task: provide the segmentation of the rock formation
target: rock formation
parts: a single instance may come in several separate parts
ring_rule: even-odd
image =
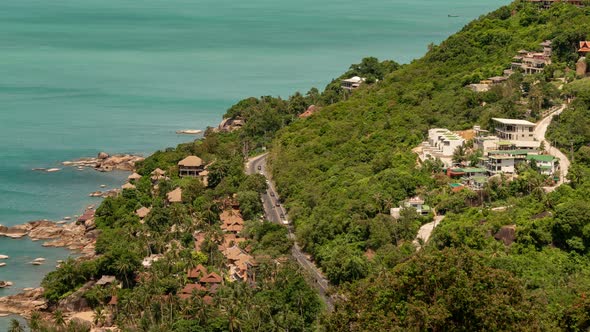
[[[36,289],[27,290],[22,293],[0,298],[0,313],[17,314],[22,316],[29,317],[33,311],[43,310],[47,309],[47,303],[43,296],[43,288],[34,288]]]
[[[0,226],[0,236],[4,236],[14,238],[19,238],[27,236],[33,240],[51,240],[42,244],[46,247],[64,247],[72,250],[76,250],[87,256],[94,256],[94,251],[97,232],[94,228],[94,221],[80,225],[73,223],[61,225],[47,220],[33,221],[20,225],[10,227]]]
[[[105,172],[116,170],[132,171],[135,167],[136,163],[145,159],[139,156],[126,154],[124,155],[115,155],[111,156],[104,152],[100,152],[96,158],[83,158],[72,161],[65,161],[61,163],[65,166],[82,167],[88,167],[93,168],[98,171]]]

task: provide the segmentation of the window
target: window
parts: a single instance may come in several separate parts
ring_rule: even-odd
[[[533,127],[529,127],[529,132],[533,132],[534,130],[534,128]]]

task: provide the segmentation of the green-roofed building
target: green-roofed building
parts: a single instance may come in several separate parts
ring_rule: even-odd
[[[552,175],[558,172],[559,168],[559,159],[558,159],[550,155],[528,154],[526,158],[529,163],[535,163],[535,164],[542,174],[547,175]]]

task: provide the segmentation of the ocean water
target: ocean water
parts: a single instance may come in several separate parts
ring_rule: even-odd
[[[174,134],[177,129],[203,129],[217,124],[225,110],[235,102],[248,96],[275,95],[287,96],[297,90],[304,92],[313,87],[323,88],[329,81],[365,56],[374,56],[406,63],[423,54],[428,44],[441,41],[473,19],[509,1],[505,0],[415,0],[370,0],[359,2],[328,0],[277,1],[273,0],[143,0],[3,0],[0,12],[0,224],[12,225],[43,218],[55,220],[81,213],[86,205],[99,203],[86,195],[103,184],[112,187],[121,185],[126,174],[65,169],[55,173],[32,172],[35,167],[58,167],[61,161],[84,156],[93,156],[98,152],[146,154],[191,139]],[[7,267],[0,267],[0,279],[17,281],[13,288],[0,291],[0,296],[38,284],[43,274],[53,267],[54,261],[69,255],[66,250],[41,248],[40,244],[24,240],[0,239],[0,254],[10,255]],[[52,260],[40,268],[25,263],[36,255]],[[7,319],[0,320],[0,332],[7,325]]]

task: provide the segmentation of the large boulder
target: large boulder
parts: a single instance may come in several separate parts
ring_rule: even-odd
[[[94,281],[90,281],[85,284],[79,289],[70,295],[63,299],[59,301],[58,305],[58,309],[63,311],[70,312],[77,312],[91,310],[91,309],[87,301],[83,296],[84,294],[94,286],[95,282]]]
[[[102,160],[109,158],[109,154],[105,152],[100,152],[97,157]]]

